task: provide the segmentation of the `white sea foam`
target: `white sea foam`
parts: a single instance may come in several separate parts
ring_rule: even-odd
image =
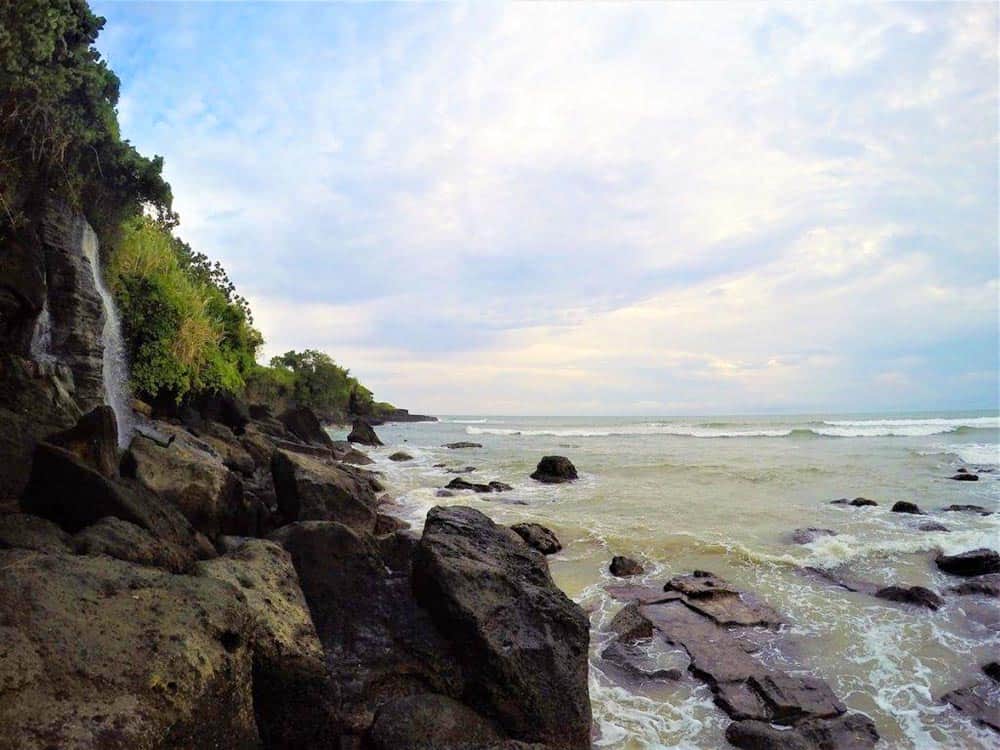
[[[939,451],[956,455],[965,463],[979,465],[1000,465],[1000,444],[994,443],[970,443],[966,444],[946,444],[935,446]]]
[[[533,437],[541,436],[564,437],[608,437],[638,435],[667,435],[706,438],[773,437],[784,437],[792,434],[792,428],[783,429],[723,430],[699,427],[694,425],[674,425],[650,423],[599,428],[537,429],[509,429],[466,427],[466,433],[472,435],[522,436]]]

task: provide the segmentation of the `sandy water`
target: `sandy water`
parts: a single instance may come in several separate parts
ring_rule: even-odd
[[[804,566],[843,566],[855,577],[880,584],[922,585],[943,592],[957,581],[937,572],[931,559],[938,550],[951,553],[984,546],[1000,547],[1000,517],[938,511],[943,505],[972,503],[1000,511],[1000,419],[993,413],[870,416],[658,418],[448,417],[437,423],[395,424],[377,428],[387,446],[369,451],[400,507],[394,511],[420,526],[427,509],[437,504],[465,504],[482,510],[500,523],[534,520],[555,530],[565,549],[549,559],[555,581],[590,613],[592,625],[591,692],[600,748],[713,748],[726,746],[722,733],[729,720],[712,702],[708,689],[691,679],[674,682],[626,682],[598,656],[608,639],[603,629],[620,606],[603,589],[612,579],[606,569],[613,554],[635,556],[647,566],[642,581],[659,584],[674,574],[706,568],[763,597],[787,617],[788,624],[761,657],[785,669],[800,669],[825,678],[850,708],[872,716],[887,748],[993,748],[998,738],[936,700],[945,692],[970,682],[981,663],[1000,655],[1000,603],[982,598],[950,596],[938,612],[892,604],[829,586],[802,574]],[[455,477],[433,464],[477,467],[469,481],[503,480],[516,488],[510,493],[437,498],[434,491]],[[528,478],[539,458],[549,453],[570,456],[582,476],[572,485],[541,485]],[[833,529],[838,535],[803,546],[790,542],[789,532],[807,526]],[[957,482],[947,479],[960,466],[986,468],[979,482]],[[915,501],[930,517],[909,516],[888,511],[895,500]],[[858,496],[875,499],[879,508],[830,506],[831,499]],[[927,519],[944,523],[950,532],[923,532],[915,528]],[[442,444],[462,440],[483,443],[480,449],[448,450]],[[678,661],[665,645],[652,655],[666,666]],[[394,463],[387,456],[400,448],[415,456],[412,462]]]

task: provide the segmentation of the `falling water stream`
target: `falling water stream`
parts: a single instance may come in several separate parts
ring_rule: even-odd
[[[82,243],[83,253],[90,263],[96,288],[100,296],[104,312],[104,325],[102,333],[103,355],[103,378],[106,402],[115,411],[120,447],[126,447],[131,439],[133,423],[129,401],[128,380],[128,366],[118,313],[111,295],[104,283],[100,270],[98,238],[89,224],[84,224]]]

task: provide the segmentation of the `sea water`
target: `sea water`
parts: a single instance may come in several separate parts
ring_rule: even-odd
[[[946,605],[936,612],[887,602],[834,587],[804,575],[806,566],[838,567],[856,578],[880,584],[923,585],[942,593],[959,581],[936,571],[933,555],[1000,545],[1000,516],[938,511],[949,504],[976,504],[1000,512],[1000,419],[994,412],[940,414],[677,418],[444,417],[439,423],[390,424],[376,428],[386,447],[368,450],[399,505],[393,511],[419,527],[427,510],[437,504],[463,504],[478,508],[500,523],[534,520],[554,530],[565,549],[548,558],[555,581],[588,612],[592,623],[590,685],[598,748],[713,748],[727,746],[722,735],[729,720],[712,702],[709,690],[694,680],[623,684],[600,658],[609,620],[621,606],[603,588],[614,580],[606,570],[617,553],[640,559],[647,571],[638,581],[660,585],[671,575],[707,568],[770,602],[788,621],[779,638],[795,648],[772,656],[783,668],[802,669],[825,679],[848,707],[871,716],[887,748],[996,748],[997,737],[938,700],[943,693],[976,679],[980,664],[996,658],[1000,644],[1000,605],[994,600],[945,594]],[[515,486],[512,492],[484,495],[461,492],[444,499],[434,493],[455,477],[433,464],[476,467],[469,481],[501,480]],[[564,485],[542,485],[528,478],[540,458],[550,453],[570,457],[580,473],[579,481]],[[793,544],[788,534],[799,527],[825,527],[838,533],[806,545]],[[889,512],[895,500],[916,502],[928,517]],[[877,508],[830,505],[833,498],[874,498]],[[978,483],[949,480],[959,466],[981,472]],[[920,532],[917,525],[932,519],[946,525],[948,532]],[[484,448],[451,450],[440,446],[455,441],[480,442]],[[392,463],[387,455],[401,448],[415,457],[411,462]]]

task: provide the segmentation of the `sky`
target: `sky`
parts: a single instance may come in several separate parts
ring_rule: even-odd
[[[442,414],[709,414],[998,408],[1000,331],[998,220],[998,6],[994,4],[413,4],[94,3],[108,21],[97,45],[121,79],[121,132],[144,154],[163,154],[185,241],[223,264],[252,307],[266,342],[262,359],[291,349],[318,348],[335,357],[384,399],[419,412]]]

